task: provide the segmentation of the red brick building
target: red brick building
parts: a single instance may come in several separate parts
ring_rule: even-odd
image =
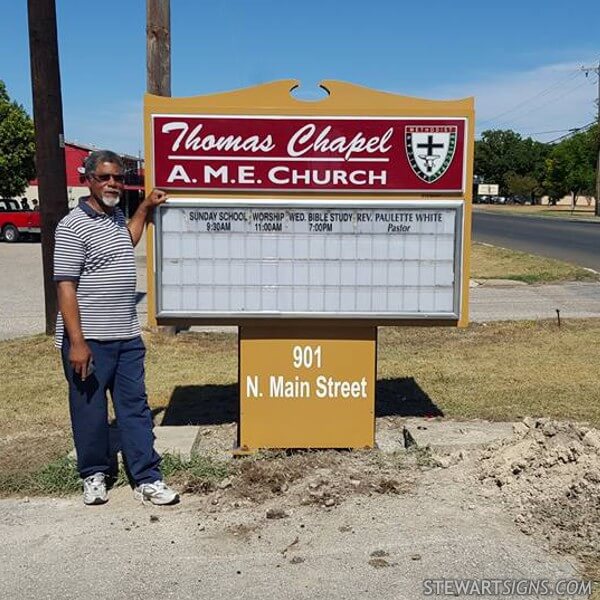
[[[65,150],[67,194],[70,209],[76,206],[79,198],[89,194],[83,174],[83,164],[88,155],[99,148],[71,142],[65,142]],[[143,159],[134,156],[119,153],[125,165],[125,191],[120,206],[127,216],[133,214],[143,196],[144,190],[144,184]],[[23,197],[27,197],[31,206],[33,199],[39,199],[37,180],[33,179],[30,183]]]

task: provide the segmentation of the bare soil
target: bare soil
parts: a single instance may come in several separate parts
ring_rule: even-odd
[[[600,431],[587,426],[541,418],[527,419],[515,426],[515,437],[491,446],[482,454],[480,479],[485,486],[498,489],[501,497],[523,534],[543,536],[555,551],[578,556],[589,576],[600,580]]]
[[[500,501],[520,531],[538,540],[541,545],[560,554],[576,558],[582,575],[600,581],[600,431],[588,425],[542,418],[526,418],[513,426],[513,435],[485,447],[479,447],[468,444],[473,435],[466,435],[466,446],[444,446],[444,425],[451,423],[438,419],[410,420],[388,417],[378,420],[378,429],[399,440],[397,449],[387,454],[379,450],[351,452],[335,451],[267,452],[239,461],[233,475],[210,489],[199,490],[184,481],[179,482],[183,491],[204,493],[204,507],[208,514],[218,514],[244,507],[268,519],[286,519],[299,507],[312,505],[323,509],[340,506],[353,498],[415,494],[423,483],[423,475],[434,476],[436,471],[451,470],[455,482],[462,482],[476,492],[472,497],[474,504]],[[432,420],[441,426],[439,443],[432,447],[417,446],[410,429],[418,439],[418,429],[431,429]],[[230,442],[231,428],[224,426],[211,429],[211,445],[226,447]],[[240,530],[231,531],[236,535],[245,536],[253,532],[253,527],[247,524]],[[375,568],[382,568],[386,559],[376,555],[371,562]]]
[[[294,507],[314,505],[328,508],[339,505],[351,496],[401,495],[414,489],[420,469],[426,465],[429,454],[419,450],[407,452],[402,449],[388,455],[378,451],[343,451],[325,450],[284,452],[266,451],[250,457],[230,461],[230,476],[220,482],[207,484],[194,478],[176,477],[173,482],[184,493],[206,494],[205,505],[208,513],[218,513],[234,508],[264,506],[269,519],[285,518]],[[230,442],[228,427],[213,428],[212,443],[223,437],[224,447]],[[435,464],[432,458],[430,466]]]

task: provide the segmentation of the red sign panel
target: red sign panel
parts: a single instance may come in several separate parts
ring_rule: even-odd
[[[154,186],[165,190],[347,192],[463,192],[465,188],[465,172],[466,120],[461,118],[280,117],[191,115],[153,115]]]

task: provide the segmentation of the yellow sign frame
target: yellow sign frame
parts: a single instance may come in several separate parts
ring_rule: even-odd
[[[153,181],[153,156],[151,122],[151,115],[164,113],[189,114],[321,116],[430,117],[461,117],[467,119],[466,144],[466,188],[463,194],[444,193],[443,198],[465,198],[462,263],[461,316],[458,322],[437,320],[431,321],[402,321],[406,324],[423,325],[457,325],[462,328],[468,324],[468,276],[470,267],[472,191],[474,144],[474,98],[447,101],[423,99],[387,93],[341,81],[325,80],[319,85],[330,94],[320,101],[300,101],[289,93],[299,85],[298,80],[288,79],[223,93],[190,97],[174,98],[146,94],[144,104],[145,144],[145,178],[147,182]],[[154,281],[154,268],[153,227],[148,227],[147,240],[148,326],[157,326]],[[435,202],[440,194],[398,193],[378,194],[374,192],[368,196],[388,200],[419,199]],[[247,197],[247,192],[202,192],[204,197],[231,199]],[[352,194],[319,192],[313,198],[343,200],[357,197]],[[264,198],[294,197],[294,192],[259,194]],[[190,196],[188,192],[169,192],[171,198]],[[377,323],[364,321],[365,326]],[[174,319],[167,324],[178,324]]]

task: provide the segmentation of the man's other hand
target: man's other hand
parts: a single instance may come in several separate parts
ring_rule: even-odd
[[[74,343],[70,346],[69,353],[69,361],[72,368],[80,377],[83,382],[86,379],[88,374],[88,368],[90,361],[92,358],[92,353],[89,347],[85,341]]]

